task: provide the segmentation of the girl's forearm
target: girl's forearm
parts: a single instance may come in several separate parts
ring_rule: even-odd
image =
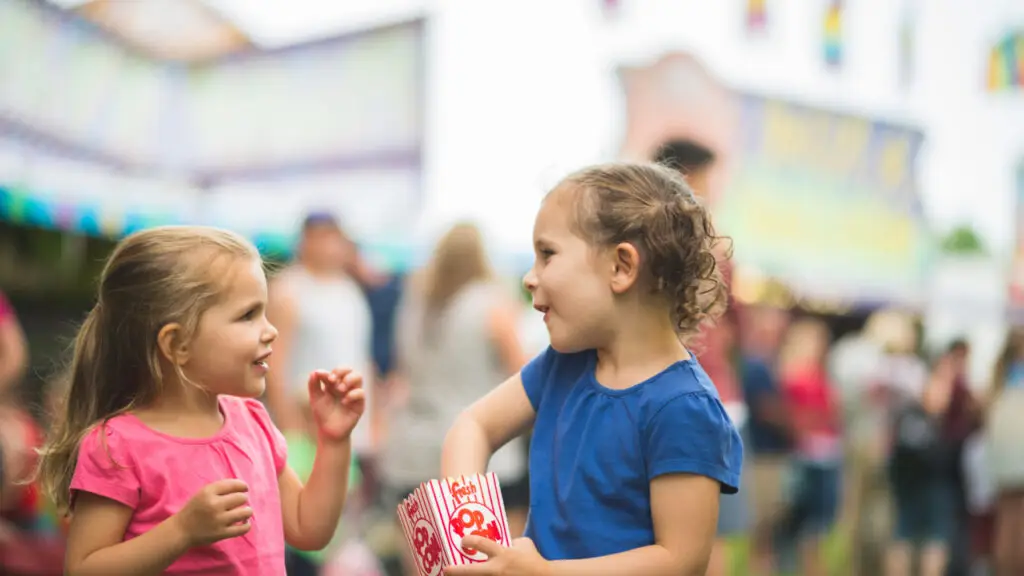
[[[494,449],[489,443],[481,426],[467,413],[463,413],[456,420],[447,433],[443,446],[442,453],[441,472],[443,477],[450,477],[482,473],[486,471],[488,461],[493,453]]]
[[[318,550],[327,546],[335,534],[348,492],[349,474],[351,466],[351,440],[333,443],[321,442],[318,446],[313,468],[308,479],[299,496],[298,507],[298,515],[300,534],[298,541],[291,544],[297,548],[305,550]]]
[[[549,563],[548,576],[631,576],[637,574],[648,576],[695,576],[704,575],[709,558],[692,558],[684,561],[676,557],[665,546],[651,545],[611,555],[588,559],[556,561]]]
[[[190,548],[188,536],[177,524],[176,518],[172,516],[151,530],[137,537],[106,548],[98,550],[79,560],[67,558],[65,573],[69,576],[148,576],[161,574]]]

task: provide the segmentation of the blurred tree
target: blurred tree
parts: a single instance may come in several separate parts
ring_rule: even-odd
[[[986,253],[985,247],[979,236],[972,227],[965,225],[961,225],[950,231],[941,241],[941,251],[946,254],[963,255],[982,255]]]

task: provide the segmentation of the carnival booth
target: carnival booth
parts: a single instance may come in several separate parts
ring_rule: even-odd
[[[671,141],[692,140],[707,146],[716,155],[705,198],[715,211],[718,229],[733,239],[736,268],[732,290],[741,303],[780,298],[779,283],[788,288],[782,302],[824,316],[852,316],[862,319],[874,308],[894,305],[918,309],[925,303],[924,281],[932,245],[919,200],[915,163],[923,135],[915,128],[804,105],[767,96],[734,92],[721,85],[692,55],[678,53],[665,56],[651,65],[622,70],[629,119],[622,152],[623,157],[653,157],[660,147]],[[859,327],[859,323],[836,320],[832,324],[840,332]]]

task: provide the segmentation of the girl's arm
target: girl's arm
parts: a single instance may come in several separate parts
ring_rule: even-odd
[[[321,439],[318,443],[315,460],[307,483],[303,485],[297,474],[290,466],[286,466],[280,476],[279,481],[285,536],[288,545],[301,550],[320,550],[327,546],[335,534],[347,496],[351,458],[351,443],[349,439],[332,443]]]
[[[76,497],[74,510],[68,536],[65,563],[65,574],[72,576],[109,576],[117,574],[146,575],[161,575],[170,565],[188,550],[189,544],[185,534],[176,527],[176,520],[172,517],[138,537],[124,542],[124,535],[133,512],[130,507],[106,498],[85,492],[79,492]]]
[[[444,571],[447,576],[476,576],[507,574],[531,574],[539,576],[632,576],[638,574],[646,576],[703,576],[707,568],[716,531],[719,508],[720,485],[717,481],[701,475],[680,473],[657,476],[650,484],[652,518],[655,535],[655,544],[620,553],[581,560],[546,561],[538,553],[535,547],[525,539],[517,540],[510,549],[480,536],[467,536],[462,543],[488,554],[489,561],[484,563],[449,567]]]
[[[134,512],[130,506],[86,491],[77,491],[67,542],[65,561],[65,573],[72,576],[155,575],[161,574],[181,556],[194,546],[207,544],[243,535],[251,529],[252,510],[248,506],[247,487],[244,482],[234,479],[227,479],[206,485],[180,511],[150,530],[135,538],[124,541],[125,532]]]
[[[441,468],[442,476],[447,477],[483,473],[492,454],[509,441],[525,432],[531,426],[536,414],[525,390],[519,373],[517,373],[461,413],[450,428],[443,444]]]
[[[280,462],[279,487],[285,536],[287,543],[300,550],[318,550],[327,546],[335,533],[347,495],[351,458],[351,441],[350,436],[365,408],[365,396],[362,387],[362,376],[345,368],[337,368],[331,372],[317,371],[310,374],[308,385],[311,409],[318,428],[316,457],[308,481],[304,485],[292,468],[284,462]],[[274,442],[284,445],[284,439],[268,420],[265,425],[273,431]],[[280,458],[286,450],[280,448],[275,458]]]
[[[590,559],[552,562],[551,576],[613,576],[642,574],[646,576],[703,576],[707,568],[715,536],[718,519],[720,484],[709,477],[687,474],[667,474],[651,480],[651,506],[656,544],[621,553]]]

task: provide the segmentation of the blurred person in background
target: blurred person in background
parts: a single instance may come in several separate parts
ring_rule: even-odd
[[[952,450],[951,458],[948,462],[948,473],[953,480],[955,521],[953,533],[950,538],[950,556],[947,571],[948,576],[967,576],[971,568],[971,543],[973,535],[971,529],[971,516],[968,503],[967,480],[963,465],[965,447],[968,440],[981,426],[982,407],[974,396],[969,385],[968,370],[970,347],[966,339],[960,338],[951,342],[944,356],[936,365],[935,370],[944,369],[944,360],[948,359],[949,369],[945,373],[949,381],[949,398],[948,405],[943,415],[942,426],[943,437]]]
[[[842,405],[845,443],[845,466],[841,530],[850,543],[853,574],[875,574],[883,571],[891,531],[892,517],[888,468],[891,421],[886,381],[895,382],[902,388],[906,383],[906,370],[891,371],[905,362],[886,362],[887,352],[909,352],[916,349],[916,332],[911,318],[899,310],[883,309],[872,313],[861,330],[842,337],[833,346],[829,358],[829,371]],[[923,382],[927,375],[927,367],[922,365],[919,386],[923,388]]]
[[[343,364],[368,377],[372,373],[372,322],[369,306],[357,280],[351,275],[356,257],[354,246],[344,233],[335,217],[327,213],[313,213],[306,217],[302,225],[296,261],[274,278],[271,284],[268,316],[280,333],[274,346],[275,369],[267,375],[267,403],[278,426],[285,431],[306,431],[301,405],[294,401],[297,392],[304,387],[308,373],[321,367]],[[369,418],[362,420],[353,434],[353,448],[360,458],[372,459],[374,421],[373,385],[368,381],[365,385]]]
[[[774,527],[783,511],[783,481],[790,462],[791,443],[788,414],[776,374],[778,348],[789,321],[789,312],[767,305],[745,306],[740,361],[742,386],[746,403],[750,410],[749,427],[749,450],[752,455],[749,471],[754,518],[753,567],[758,574],[774,574],[775,555]]]
[[[28,363],[28,349],[26,339],[13,307],[4,294],[0,292],[0,400],[10,396],[26,370]]]
[[[991,393],[988,402],[987,437],[989,467],[996,492],[995,519],[994,567],[996,576],[1007,576],[1024,574],[1024,328],[1014,328],[1008,335],[994,369]]]
[[[43,432],[39,425],[21,406],[18,387],[28,365],[28,352],[26,338],[13,307],[4,294],[0,292],[0,574],[60,574],[62,551],[59,541],[42,539],[43,502],[37,483],[27,483],[36,465],[36,450],[42,446]]]
[[[784,534],[796,537],[799,546],[803,576],[825,576],[826,570],[823,541],[835,524],[840,501],[842,465],[842,441],[841,414],[838,396],[832,387],[825,364],[830,344],[830,333],[827,325],[816,319],[806,318],[795,321],[788,331],[780,353],[779,368],[780,381],[791,423],[794,442],[793,462],[787,484],[788,517],[781,527]]]
[[[394,407],[391,423],[396,433],[389,435],[382,461],[383,473],[396,504],[425,480],[441,477],[440,462],[445,435],[457,416],[476,399],[488,393],[495,384],[518,372],[526,360],[519,337],[520,308],[513,295],[496,283],[479,230],[471,224],[461,223],[451,228],[439,241],[426,268],[413,277],[400,306],[397,329],[399,382],[405,390],[402,404]],[[529,499],[525,452],[519,441],[514,440],[493,455],[488,468],[499,476],[512,537],[520,537],[524,530]]]
[[[355,498],[345,514],[347,519],[359,516],[375,498],[375,453],[381,428],[380,407],[376,394],[372,355],[372,319],[370,307],[356,275],[367,268],[360,261],[354,244],[346,235],[333,215],[323,212],[313,212],[305,218],[302,225],[296,261],[270,281],[267,317],[279,332],[273,346],[274,368],[266,376],[266,403],[278,427],[289,437],[308,433],[303,404],[297,400],[307,386],[307,374],[326,366],[347,365],[365,377],[366,413],[351,434],[353,455],[363,476],[360,498]],[[304,566],[307,562],[289,549],[288,561],[291,566]]]
[[[10,495],[15,491],[14,479],[18,475],[14,472],[20,459],[19,454],[27,449],[19,440],[22,436],[20,418],[15,406],[16,386],[25,370],[28,362],[27,346],[24,334],[13,308],[4,294],[0,292],[0,510],[5,510],[12,499]]]
[[[705,327],[699,342],[694,349],[702,366],[714,384],[721,400],[734,424],[745,439],[747,435],[747,410],[737,371],[738,338],[741,329],[736,304],[730,293],[727,310],[715,325]],[[673,140],[661,147],[656,156],[657,162],[680,172],[695,195],[707,204],[709,195],[709,176],[716,161],[715,152],[699,142],[688,140]],[[728,569],[729,540],[733,537],[748,534],[750,527],[750,518],[748,497],[720,497],[717,536],[707,571],[708,576],[724,575]],[[730,242],[722,242],[715,246],[716,254],[723,281],[727,287],[731,286],[732,264],[728,254],[731,249]],[[741,481],[746,488],[746,473]],[[749,458],[749,451],[745,451],[744,456]]]
[[[894,540],[887,554],[886,569],[887,576],[910,576],[915,548],[920,550],[920,573],[924,576],[939,576],[945,573],[948,564],[950,539],[954,537],[955,507],[954,475],[952,470],[955,460],[953,445],[944,435],[944,420],[950,407],[955,375],[953,361],[948,355],[940,359],[930,377],[918,387],[891,388],[890,400],[892,419],[892,443],[889,467],[895,514]]]

